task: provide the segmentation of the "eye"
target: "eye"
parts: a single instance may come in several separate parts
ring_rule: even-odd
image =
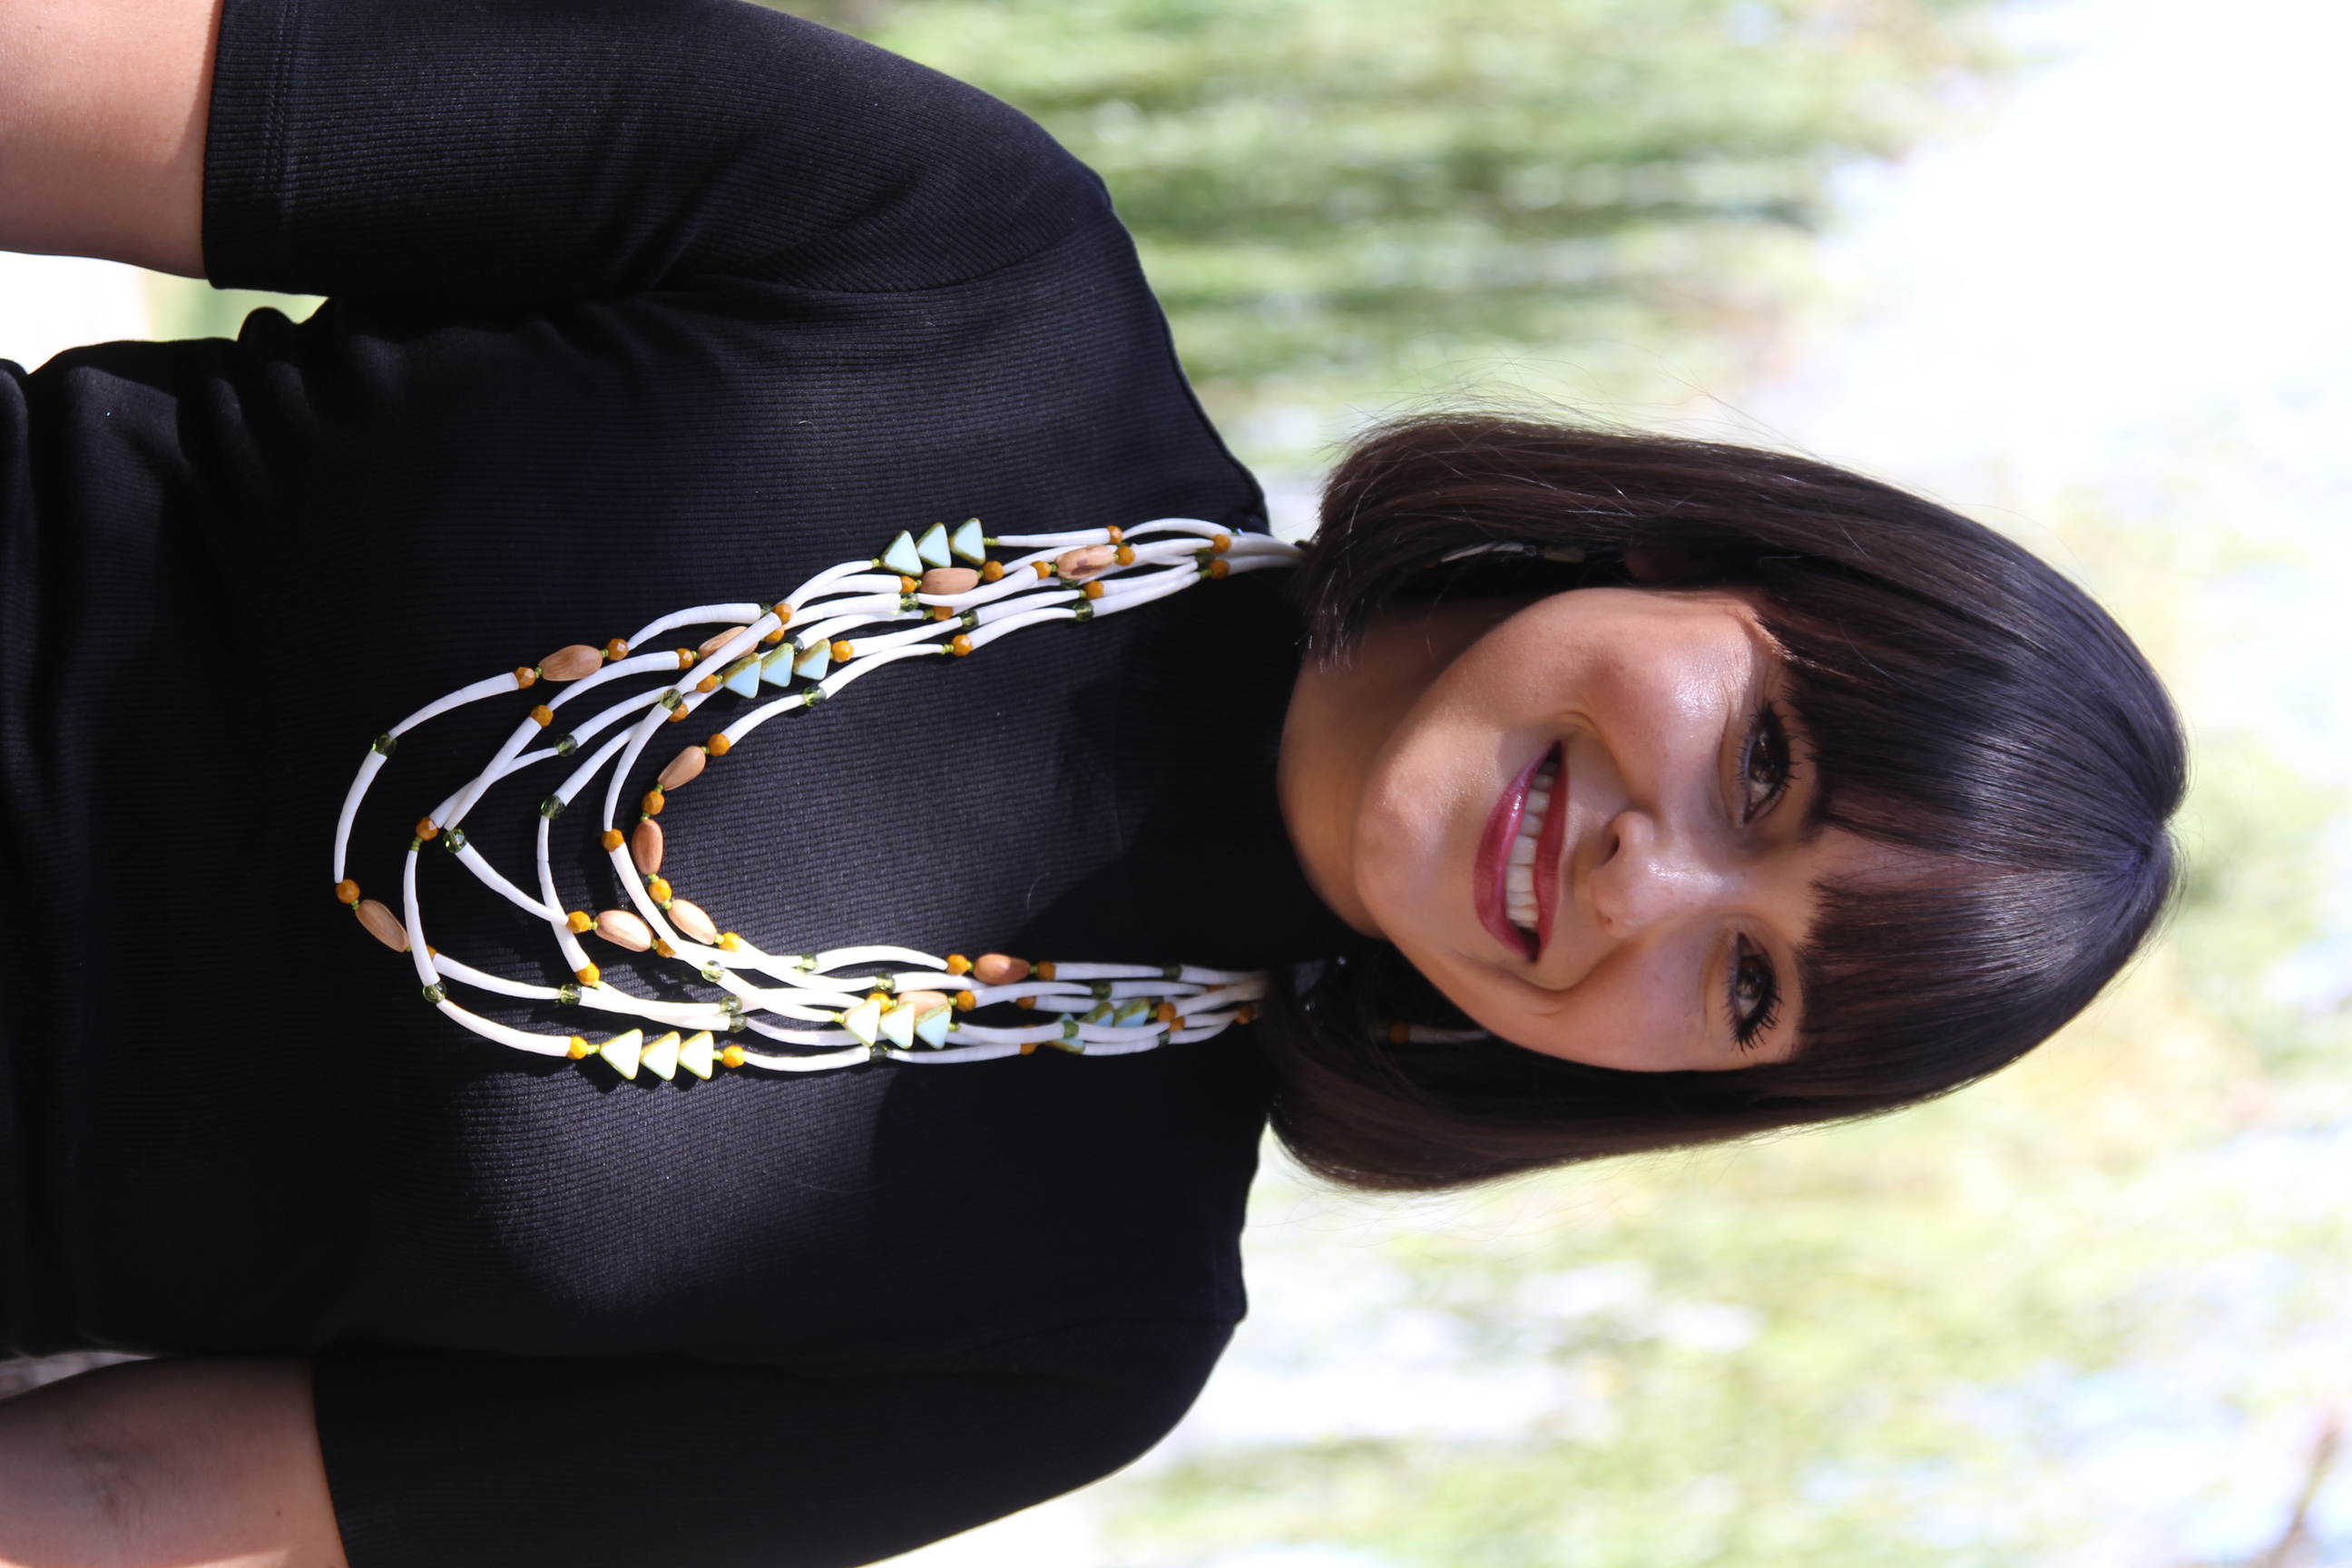
[[[1759,710],[1752,725],[1739,765],[1738,786],[1743,821],[1751,821],[1766,811],[1783,793],[1792,778],[1790,742],[1785,726],[1777,710],[1769,703]]]
[[[1780,1000],[1776,972],[1769,957],[1743,937],[1736,941],[1730,972],[1728,1005],[1735,1041],[1741,1049],[1749,1049],[1777,1018]]]

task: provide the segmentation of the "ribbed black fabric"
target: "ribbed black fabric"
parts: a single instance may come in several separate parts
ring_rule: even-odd
[[[963,87],[835,35],[731,0],[228,0],[212,122],[205,246],[217,281],[331,294],[310,323],[258,314],[236,342],[103,346],[0,379],[0,914],[6,1136],[0,1284],[13,1344],[310,1354],[338,1514],[355,1565],[845,1564],[884,1556],[1074,1486],[1133,1457],[1181,1413],[1243,1308],[1234,1247],[1265,1095],[1246,1033],[1146,1055],[661,1085],[502,1050],[444,1021],[329,896],[331,823],[370,735],[455,686],[696,603],[777,599],[822,565],[871,554],[898,528],[975,515],[1004,531],[1256,515],[1258,493],[1202,420],[1101,186],[1021,116]],[[817,711],[772,724],[672,802],[670,878],[727,925],[778,949],[866,941],[1058,957],[1264,964],[1312,957],[1343,940],[1290,858],[1270,784],[1297,634],[1270,575],[1203,586],[1141,613],[1015,634],[969,660],[894,665]],[[389,896],[409,830],[529,706],[521,695],[434,726],[404,743],[359,823],[352,874]],[[479,967],[560,981],[545,931],[436,856],[424,868],[434,944]],[[502,786],[467,822],[478,846],[520,874],[548,774]],[[557,824],[567,898],[616,901],[583,810]],[[606,1019],[467,996],[488,1013],[599,1033]],[[605,949],[623,985],[675,984]]]

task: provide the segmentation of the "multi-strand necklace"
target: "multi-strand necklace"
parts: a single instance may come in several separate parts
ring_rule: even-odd
[[[719,923],[666,880],[665,804],[772,719],[817,707],[868,671],[906,658],[965,657],[1019,628],[1056,621],[1086,621],[1164,598],[1199,582],[1297,562],[1298,549],[1274,538],[1182,518],[1126,528],[989,538],[977,521],[898,534],[877,557],[831,566],[778,602],[702,605],[660,616],[625,640],[565,647],[532,665],[473,682],[425,706],[373,741],[341,808],[332,855],[336,894],[371,934],[411,958],[426,1000],[450,1019],[495,1042],[543,1056],[601,1058],[628,1079],[745,1067],[798,1073],[868,1062],[964,1063],[1032,1053],[1041,1046],[1092,1056],[1128,1054],[1212,1037],[1249,1017],[1265,976],[1192,966],[1033,963],[1001,953],[937,956],[887,943],[791,953],[768,951]],[[346,878],[346,850],[359,806],[404,734],[454,710],[541,686],[564,687],[539,703],[479,771],[416,825],[404,862],[399,916]],[[436,842],[490,889],[548,924],[572,980],[554,987],[488,973],[427,945],[417,885],[417,863]],[[466,837],[463,822],[491,786],[541,763],[576,759],[572,772],[538,806],[535,894],[503,874]],[[555,821],[608,769],[598,836],[630,906],[593,913],[568,908],[556,887],[550,842]],[[579,1006],[635,1022],[607,1038],[536,1032],[488,1019],[449,999],[453,984],[513,998]],[[676,963],[725,994],[709,1002],[645,998],[608,983],[581,938]],[[624,831],[624,784],[657,733],[724,697],[749,700],[728,724],[670,760]],[[639,652],[676,630],[722,626],[694,647]],[[1049,1020],[986,1025],[966,1015],[1006,1004]],[[598,690],[618,699],[575,722],[566,708]],[[622,682],[663,677],[625,697]],[[725,1035],[792,1049],[754,1049]]]

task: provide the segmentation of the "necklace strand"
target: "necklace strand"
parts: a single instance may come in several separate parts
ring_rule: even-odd
[[[1053,621],[1086,621],[1160,600],[1198,582],[1297,563],[1300,552],[1286,542],[1191,519],[1163,519],[1133,527],[988,537],[977,521],[898,534],[877,557],[828,567],[775,604],[714,604],[673,612],[604,647],[566,646],[534,665],[471,683],[424,707],[373,741],[345,798],[332,846],[335,893],[371,934],[411,958],[426,1002],[471,1032],[521,1051],[580,1060],[597,1056],[630,1079],[644,1069],[669,1081],[680,1068],[705,1079],[722,1067],[806,1073],[875,1060],[938,1064],[992,1060],[1051,1047],[1079,1055],[1122,1055],[1211,1037],[1249,1016],[1266,988],[1264,973],[1175,966],[1030,963],[1001,953],[938,956],[887,943],[772,953],[719,925],[662,877],[667,837],[658,819],[668,799],[772,718],[820,706],[870,669],[912,658],[963,657],[1015,630]],[[347,847],[358,809],[403,735],[455,710],[544,682],[566,688],[533,709],[485,766],[417,824],[403,863],[400,916],[346,877]],[[427,945],[415,872],[425,846],[436,841],[480,882],[549,925],[572,981],[556,987],[488,973]],[[467,839],[462,823],[491,786],[536,764],[579,756],[587,753],[538,808],[535,895],[505,876]],[[609,765],[598,837],[632,909],[567,910],[556,889],[550,845],[553,824]],[[509,997],[586,1007],[641,1022],[602,1041],[510,1027],[450,1000],[451,983]],[[630,952],[652,951],[727,994],[715,1003],[644,998],[608,984],[579,938],[591,932]],[[724,691],[755,703],[665,766],[625,834],[618,826],[625,780],[665,723],[683,722]],[[557,721],[577,699],[633,676],[709,671],[625,697],[565,730]],[[984,1025],[963,1015],[1003,1003],[1059,1017],[1043,1024]],[[666,633],[722,624],[697,647],[635,653]],[[719,1034],[742,1034],[799,1048],[787,1055],[716,1041]],[[990,550],[1027,552],[1000,563]]]

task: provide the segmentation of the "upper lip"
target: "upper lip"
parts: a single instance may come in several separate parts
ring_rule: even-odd
[[[1538,929],[1532,935],[1508,921],[1505,881],[1508,854],[1523,820],[1529,786],[1545,763],[1562,758],[1562,749],[1557,743],[1536,754],[1504,788],[1485,826],[1474,864],[1474,908],[1482,925],[1504,945],[1531,963],[1539,957],[1549,936],[1557,894],[1555,868],[1565,816],[1561,794],[1567,784],[1564,763],[1552,782],[1552,808],[1548,812],[1538,838],[1534,880],[1539,912]]]

